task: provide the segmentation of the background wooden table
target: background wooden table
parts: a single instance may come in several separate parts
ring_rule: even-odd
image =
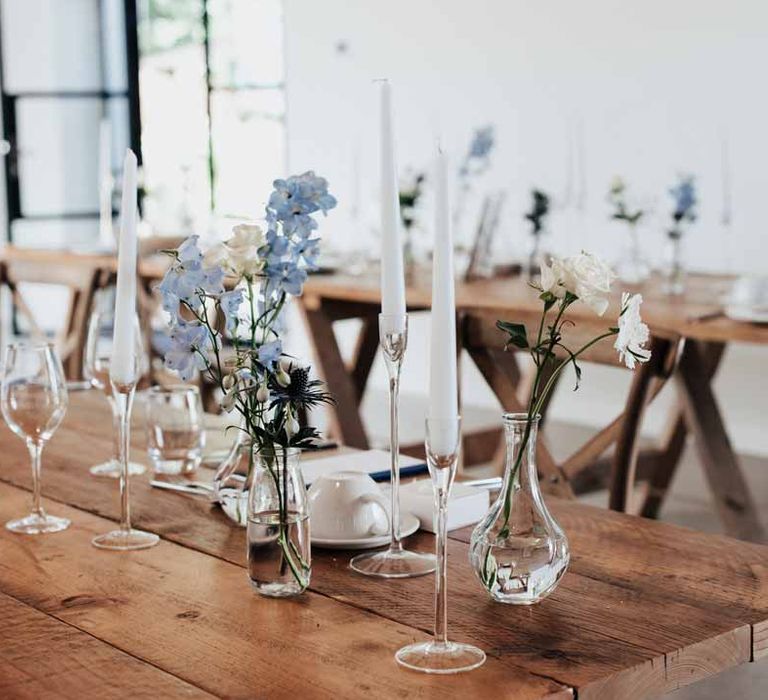
[[[488,663],[478,671],[454,677],[429,677],[399,669],[392,656],[401,645],[428,636],[432,622],[433,577],[387,582],[357,576],[348,569],[349,553],[314,551],[311,591],[296,600],[268,600],[253,593],[247,583],[245,534],[205,501],[151,489],[146,478],[134,479],[132,494],[134,523],[163,536],[158,548],[130,553],[101,552],[90,545],[91,537],[110,528],[120,515],[116,482],[90,477],[87,467],[105,458],[111,447],[107,406],[102,396],[73,393],[68,416],[43,454],[43,485],[48,510],[72,518],[72,528],[52,536],[27,537],[0,530],[0,696],[5,698],[230,697],[451,697],[568,698],[650,698],[768,653],[768,548],[554,499],[549,501],[572,541],[572,566],[555,593],[540,605],[524,608],[491,604],[476,582],[466,560],[469,529],[452,532],[449,550],[449,624],[452,637],[478,643],[489,655]],[[31,478],[24,443],[2,426],[0,433],[0,521],[27,512]],[[134,457],[143,458],[140,409],[135,418]],[[416,549],[432,548],[432,536],[421,533],[411,540]]]
[[[768,345],[768,327],[733,321],[719,313],[733,277],[692,274],[685,295],[673,297],[663,294],[660,278],[653,277],[639,288],[616,283],[611,305],[604,318],[599,319],[585,305],[575,304],[566,315],[578,325],[567,330],[585,340],[601,333],[619,316],[621,288],[644,294],[642,316],[651,329],[655,359],[636,370],[623,413],[566,460],[557,463],[547,449],[545,439],[538,447],[538,464],[544,490],[568,498],[579,482],[595,482],[587,473],[611,465],[610,507],[651,517],[657,516],[682,454],[688,432],[693,435],[716,506],[728,535],[761,542],[767,538],[730,442],[711,384],[728,342],[744,342]],[[355,276],[337,274],[311,276],[300,301],[313,342],[318,365],[338,401],[333,409],[337,433],[346,444],[366,449],[368,440],[359,409],[378,346],[379,281],[377,275]],[[531,329],[539,320],[542,305],[524,277],[458,282],[456,292],[460,349],[467,352],[506,411],[521,411],[526,403],[522,373],[512,352],[503,352],[504,335],[494,327],[497,319],[521,322]],[[637,445],[645,408],[671,377],[675,382],[680,402],[668,419],[668,430],[658,447],[640,452]],[[502,455],[497,430],[463,438],[466,463],[487,462]],[[362,322],[355,351],[349,363],[344,360],[335,337],[333,322],[356,317]],[[428,310],[432,296],[429,275],[414,275],[408,284],[407,299],[411,311]],[[584,360],[617,365],[617,358],[611,342],[603,342]],[[644,475],[647,487],[640,503],[631,502],[636,472]],[[599,458],[612,444],[617,445],[610,463]]]

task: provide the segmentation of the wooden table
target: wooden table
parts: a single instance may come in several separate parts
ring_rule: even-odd
[[[732,321],[721,315],[701,321],[722,308],[722,297],[729,289],[732,277],[691,274],[685,295],[672,298],[663,294],[657,277],[636,289],[644,295],[642,314],[653,334],[654,360],[636,371],[623,413],[567,460],[557,464],[542,441],[539,450],[539,466],[545,489],[564,497],[572,495],[571,488],[591,468],[600,465],[600,456],[613,444],[617,444],[611,466],[611,508],[657,516],[683,450],[688,432],[693,435],[717,508],[727,533],[740,538],[764,541],[766,536],[727,435],[711,383],[728,342],[768,344],[768,327]],[[366,449],[368,440],[359,409],[378,346],[379,284],[377,275],[353,276],[337,274],[311,276],[300,302],[312,338],[319,367],[337,400],[334,417],[336,430],[346,444]],[[524,278],[519,277],[457,283],[456,297],[460,348],[469,354],[506,411],[524,410],[525,401],[520,369],[512,353],[502,352],[503,336],[494,326],[497,319],[524,322],[529,328],[538,322],[542,306]],[[680,402],[669,419],[667,433],[657,448],[640,452],[637,443],[645,408],[669,378],[674,378]],[[602,333],[619,314],[621,283],[613,285],[617,290],[605,319],[599,319],[584,305],[576,304],[567,314],[578,325],[569,331],[584,339]],[[352,362],[345,363],[334,334],[333,322],[352,317],[363,321]],[[464,453],[469,463],[499,458],[498,432],[486,431],[475,440],[465,438]],[[407,300],[410,311],[428,310],[432,299],[429,277],[415,275],[408,285]],[[611,364],[618,362],[610,341],[597,346],[591,360]],[[641,503],[631,502],[636,470],[645,475],[647,487]]]
[[[155,549],[129,553],[102,552],[90,546],[91,537],[112,527],[119,514],[117,483],[90,477],[87,466],[107,457],[111,444],[105,399],[94,393],[72,395],[68,415],[43,454],[43,489],[49,511],[72,518],[72,528],[56,535],[31,537],[0,531],[0,698],[138,698],[193,697],[316,698],[403,697],[553,699],[573,697],[616,699],[653,697],[768,654],[768,548],[552,498],[548,501],[571,539],[573,564],[556,592],[541,604],[528,608],[491,604],[476,582],[467,562],[468,529],[451,533],[449,549],[449,626],[452,637],[479,644],[490,656],[482,669],[456,677],[430,677],[399,669],[392,656],[401,645],[424,637],[431,631],[433,578],[386,582],[357,576],[346,566],[351,553],[314,551],[311,590],[295,601],[259,598],[248,586],[244,533],[205,501],[151,489],[145,477],[132,480],[133,522],[163,537]],[[30,477],[26,446],[3,425],[0,429],[0,521],[28,511]],[[409,541],[416,549],[432,548],[432,536],[420,532]],[[142,445],[141,415],[135,415],[134,446]]]

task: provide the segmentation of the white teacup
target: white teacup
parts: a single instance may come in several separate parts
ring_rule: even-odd
[[[386,534],[390,528],[386,500],[371,477],[365,473],[352,471],[341,471],[329,474],[324,474],[314,480],[308,492],[311,518],[311,529],[313,537],[326,540],[358,539]]]

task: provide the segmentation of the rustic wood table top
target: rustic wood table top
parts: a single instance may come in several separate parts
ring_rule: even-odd
[[[721,314],[724,299],[734,280],[733,276],[691,273],[688,277],[686,293],[678,297],[670,297],[662,292],[661,278],[655,276],[640,286],[630,286],[618,282],[613,285],[616,291],[606,318],[613,319],[617,315],[620,302],[619,289],[643,293],[643,318],[657,334],[673,334],[704,341],[768,343],[768,326],[731,320]],[[530,289],[524,276],[458,282],[456,293],[457,308],[508,318],[515,313],[540,313],[540,304],[535,293]],[[380,302],[380,282],[378,274],[372,272],[360,275],[336,273],[311,275],[304,289],[305,297],[319,296],[336,300],[372,304]],[[109,254],[92,254],[81,252],[8,246],[0,252],[0,259],[44,265],[54,264],[93,267],[116,270],[116,256]],[[428,271],[419,271],[409,280],[407,295],[409,305],[415,308],[431,306],[431,283]],[[139,268],[142,275],[151,279],[161,279],[168,265],[168,259],[159,253],[142,258]],[[595,322],[595,315],[583,305],[575,305],[568,314],[583,322]]]
[[[610,308],[603,319],[616,319],[620,308],[620,291],[640,292],[643,296],[642,316],[653,332],[660,335],[678,335],[702,341],[768,343],[768,326],[731,320],[723,315],[724,300],[734,280],[730,275],[689,274],[686,293],[678,297],[670,297],[662,292],[661,278],[654,276],[642,285],[634,286],[616,282]],[[456,304],[459,311],[470,311],[508,320],[515,320],[514,314],[541,314],[541,303],[524,276],[518,276],[456,283]],[[304,301],[313,297],[375,305],[380,302],[380,282],[377,274],[353,275],[311,275],[304,289]],[[431,304],[431,283],[429,273],[415,273],[410,280],[407,289],[407,303],[414,308],[429,308]],[[570,308],[568,314],[572,319],[605,327],[605,320],[597,321],[593,312],[581,303]]]
[[[161,534],[162,542],[153,549],[128,553],[103,552],[90,546],[91,537],[109,529],[119,516],[117,482],[90,477],[87,467],[104,459],[111,450],[109,410],[103,396],[90,391],[71,395],[68,415],[43,453],[43,490],[48,511],[72,519],[69,531],[31,538],[0,529],[0,696],[7,698],[315,697],[568,698],[650,698],[768,654],[768,548],[554,499],[549,502],[571,540],[573,564],[556,592],[541,604],[528,608],[491,604],[474,579],[467,560],[468,529],[452,532],[449,548],[449,636],[477,644],[488,653],[488,663],[477,671],[453,677],[431,677],[399,669],[392,656],[401,645],[430,635],[433,612],[433,577],[388,582],[366,579],[348,570],[349,552],[314,550],[311,590],[297,600],[265,600],[250,589],[245,568],[245,534],[205,500],[152,489],[146,476],[132,479],[132,512],[135,525]],[[3,522],[28,511],[31,477],[25,444],[3,425],[0,429],[0,518]],[[134,418],[134,458],[146,462],[140,400]],[[432,536],[420,532],[409,541],[415,549],[432,549]]]

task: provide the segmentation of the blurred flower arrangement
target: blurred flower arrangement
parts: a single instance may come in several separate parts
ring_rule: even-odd
[[[637,232],[638,223],[646,213],[642,208],[630,204],[627,185],[623,179],[617,176],[612,179],[609,189],[608,200],[613,207],[612,220],[622,221],[627,224],[630,236],[629,243],[626,253],[617,264],[618,275],[623,281],[634,284],[644,281],[650,275],[650,266],[641,253]]]
[[[696,209],[697,199],[693,175],[680,176],[676,185],[668,190],[673,202],[673,208],[671,214],[672,223],[667,232],[669,243],[664,273],[665,277],[664,287],[666,292],[672,294],[680,294],[684,292],[685,286],[685,271],[682,256],[682,240],[685,229],[697,219]]]
[[[524,324],[497,320],[497,327],[507,335],[505,350],[512,347],[529,352],[536,369],[526,413],[524,432],[519,445],[515,445],[515,457],[509,464],[502,492],[489,513],[471,536],[477,574],[486,589],[497,599],[504,599],[505,577],[513,575],[508,565],[502,565],[496,560],[521,545],[515,531],[525,529],[527,523],[517,523],[513,501],[517,497],[525,499],[532,494],[520,494],[521,489],[538,489],[537,479],[521,481],[520,468],[543,406],[558,377],[570,365],[574,368],[577,390],[581,379],[581,370],[577,361],[588,349],[605,339],[615,336],[614,346],[622,362],[630,369],[650,359],[650,352],[645,346],[649,339],[649,328],[640,318],[641,295],[623,293],[617,325],[609,328],[578,348],[569,348],[564,341],[564,329],[574,322],[564,316],[569,307],[580,301],[602,317],[609,306],[609,296],[614,275],[610,267],[596,256],[584,252],[564,259],[553,258],[549,264],[542,260],[540,280],[530,286],[538,291],[543,310],[535,335],[530,336]],[[564,553],[557,576],[562,575],[568,562]],[[530,502],[542,503],[535,495]]]
[[[198,245],[198,236],[191,236],[178,249],[166,251],[173,260],[159,287],[163,308],[170,317],[164,365],[187,381],[198,371],[205,373],[223,393],[222,408],[240,415],[239,428],[246,432],[253,450],[261,455],[287,455],[289,447],[312,447],[318,433],[315,427],[298,424],[301,412],[332,400],[321,382],[310,378],[310,369],[283,353],[280,316],[290,296],[300,296],[309,271],[315,270],[320,240],[314,234],[319,225],[313,215],[334,209],[337,200],[328,192],[327,181],[311,172],[275,181],[266,209],[266,234],[260,226],[245,224],[234,227],[232,237],[203,254]],[[304,573],[286,536],[281,541],[284,559],[301,584]],[[282,487],[275,459],[267,460],[278,493]],[[280,520],[283,531],[288,517],[281,504]],[[224,318],[223,329],[216,320]]]
[[[672,221],[672,226],[668,232],[668,236],[672,239],[678,239],[682,237],[683,233],[683,225],[686,223],[693,223],[697,217],[696,210],[697,200],[694,180],[693,176],[688,175],[680,177],[678,183],[673,187],[669,189],[669,193],[673,201],[674,205],[671,215]]]
[[[495,142],[495,129],[491,124],[475,129],[471,142],[458,171],[458,178],[457,195],[453,213],[453,227],[457,234],[456,241],[462,241],[461,223],[465,212],[468,197],[472,189],[472,181],[489,169],[491,162],[491,156]],[[468,247],[466,243],[457,243],[456,248],[466,253]]]
[[[532,195],[531,210],[525,213],[524,218],[531,223],[531,232],[532,240],[531,251],[529,255],[528,270],[529,276],[532,278],[538,270],[537,262],[541,256],[540,246],[541,242],[541,238],[546,229],[545,223],[550,211],[551,200],[549,196],[543,191],[539,189],[533,189],[531,193]]]
[[[401,181],[399,189],[399,200],[401,221],[405,232],[404,255],[406,270],[411,270],[415,262],[413,242],[413,229],[417,219],[417,209],[423,193],[423,186],[427,176],[422,172],[410,172]]]

